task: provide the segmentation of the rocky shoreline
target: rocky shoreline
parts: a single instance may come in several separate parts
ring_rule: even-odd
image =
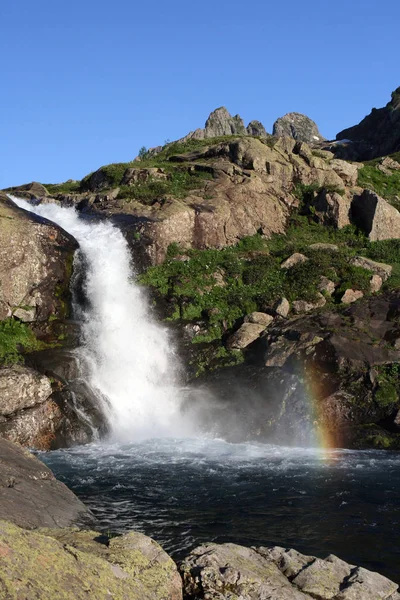
[[[112,537],[96,531],[96,520],[68,488],[56,480],[50,470],[26,450],[10,442],[0,439],[0,593],[4,600],[39,597],[43,600],[65,599],[122,600],[235,600],[302,600],[399,600],[398,585],[381,575],[347,563],[332,554],[323,559],[301,554],[293,549],[274,547],[248,548],[234,544],[205,544],[194,549],[177,565],[155,541],[140,533],[133,531],[121,536]]]

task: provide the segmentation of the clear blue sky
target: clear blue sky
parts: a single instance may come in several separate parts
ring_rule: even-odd
[[[133,0],[67,0],[2,0],[0,8],[1,33],[0,38],[0,188],[31,181],[58,182],[71,178],[78,179],[106,163],[132,160],[142,145],[149,147],[175,139],[204,124],[209,112],[224,104],[232,114],[239,113],[245,120],[260,119],[269,132],[275,119],[290,111],[303,112],[315,120],[326,137],[333,138],[338,131],[357,122],[374,107],[384,106],[390,98],[390,92],[400,85],[398,38],[400,1],[388,0],[383,3],[370,0],[339,0],[328,2],[321,0],[256,0],[245,2],[218,0],[195,2],[180,0],[137,2]]]

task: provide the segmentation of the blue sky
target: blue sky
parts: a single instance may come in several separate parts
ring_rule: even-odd
[[[35,180],[47,183],[80,178],[103,164],[132,160],[141,146],[151,147],[180,137],[197,127],[203,127],[209,112],[224,104],[232,114],[239,113],[246,122],[258,118],[270,132],[275,119],[290,111],[304,112],[316,121],[323,135],[332,139],[339,130],[356,123],[374,107],[384,106],[390,98],[390,92],[400,85],[398,38],[400,7],[398,0],[388,0],[384,3],[360,0],[248,1],[204,0],[198,3],[176,0],[137,3],[131,0],[96,1],[2,0],[0,8],[1,33],[0,40],[0,188]]]

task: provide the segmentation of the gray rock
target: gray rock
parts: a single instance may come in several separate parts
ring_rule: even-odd
[[[325,250],[335,252],[339,250],[339,248],[337,245],[328,243],[314,243],[309,246],[310,249],[315,250]]]
[[[307,599],[330,600],[391,600],[396,597],[398,585],[381,575],[350,564],[333,555],[329,555],[324,560],[310,556],[303,555],[295,550],[276,547],[247,548],[233,544],[207,544],[194,549],[183,562],[180,568],[183,579],[184,593],[187,600],[296,600]]]
[[[292,112],[293,113],[288,113],[282,117],[278,118],[273,125],[273,135],[280,137],[291,137],[297,140],[306,142],[307,143],[315,143],[324,140],[323,136],[321,135],[315,122],[308,117],[300,113]]]
[[[205,125],[205,138],[211,138],[230,135],[245,135],[247,132],[243,121],[239,115],[232,117],[225,107],[220,107],[213,111],[208,118]]]
[[[254,120],[252,121],[251,121],[247,127],[247,131],[248,135],[260,137],[267,137],[268,135],[263,125],[260,121]]]
[[[32,369],[18,365],[7,367],[0,367],[0,415],[4,416],[8,416],[20,410],[28,408],[41,404],[47,400],[52,393],[51,381],[45,376],[38,373]]]
[[[231,335],[227,342],[228,347],[235,349],[241,349],[245,348],[257,339],[264,330],[265,330],[266,326],[262,324],[249,322],[244,324],[232,335]]]
[[[340,159],[335,159],[330,162],[330,166],[341,178],[347,185],[351,186],[355,186],[357,183],[359,166]]]
[[[361,256],[356,256],[351,259],[350,262],[353,266],[357,266],[371,271],[375,274],[380,276],[384,282],[391,276],[392,270],[392,266],[387,264],[374,261],[371,259]]]
[[[317,196],[312,203],[312,205],[316,212],[316,217],[321,224],[335,227],[340,229],[350,224],[350,215],[351,199],[347,194],[342,195],[337,192],[328,192],[325,188]]]
[[[378,196],[375,192],[368,190],[364,190],[361,195],[354,197],[351,206],[351,213],[353,222],[366,233],[371,241],[376,241],[396,238],[400,238],[400,212],[386,201]]]
[[[325,293],[330,295],[330,296],[334,293],[335,289],[335,283],[331,280],[325,276],[321,276],[319,285],[318,286],[318,290],[321,292],[325,292]]]
[[[257,324],[262,325],[266,327],[272,323],[274,319],[272,316],[266,313],[260,312],[253,312],[251,313],[245,317],[244,321],[247,323],[253,323]]]
[[[68,527],[72,525],[85,525],[92,524],[96,521],[93,516],[80,500],[61,482],[57,481],[50,469],[37,459],[28,451],[6,440],[0,438],[0,519],[10,521],[21,527],[27,528],[46,527]]]
[[[289,258],[284,261],[280,265],[282,269],[289,269],[298,264],[306,262],[309,260],[306,256],[300,253],[293,253]]]
[[[285,298],[281,298],[274,307],[274,310],[278,316],[285,318],[287,317],[290,311],[290,305],[289,301]]]
[[[317,293],[318,298],[316,302],[311,302],[303,300],[294,301],[292,304],[293,309],[296,314],[308,313],[315,309],[323,307],[326,303],[326,299],[321,293]]]

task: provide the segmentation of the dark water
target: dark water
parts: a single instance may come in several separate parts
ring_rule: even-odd
[[[348,561],[379,572],[400,583],[400,455],[382,451],[357,451],[337,450],[326,453],[315,450],[286,448],[257,444],[231,444],[218,440],[153,440],[128,446],[94,444],[69,450],[42,454],[42,458],[54,471],[94,512],[105,531],[124,532],[135,529],[153,537],[178,560],[190,549],[204,541],[233,542],[245,545],[280,545],[295,548],[305,553],[323,556],[333,553]]]

